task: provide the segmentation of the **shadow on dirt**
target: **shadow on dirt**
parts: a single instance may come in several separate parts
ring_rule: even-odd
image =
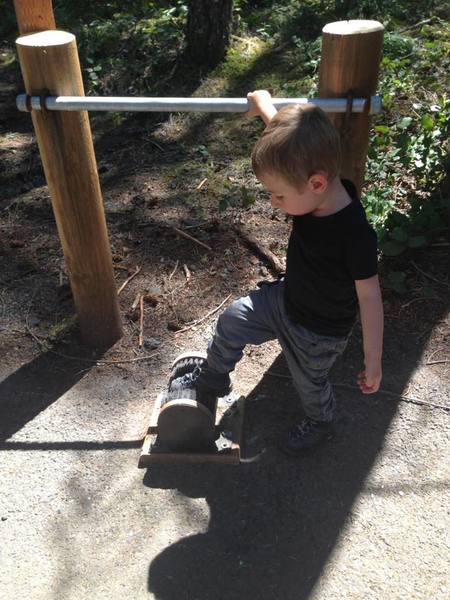
[[[92,129],[95,135],[95,145],[98,162],[105,160],[114,163],[120,156],[121,172],[129,174],[139,172],[148,168],[175,167],[187,159],[186,153],[180,150],[180,145],[192,146],[208,137],[208,130],[217,118],[223,118],[223,115],[205,114],[193,120],[192,124],[176,142],[171,141],[163,151],[151,147],[152,142],[147,140],[154,130],[171,117],[168,113],[140,113],[130,114],[120,125],[114,124],[108,116],[93,113],[91,117]],[[29,192],[44,184],[42,164],[38,156],[37,145],[33,137],[33,142],[14,151],[15,155],[8,149],[3,152],[5,167],[0,175],[2,186],[1,198],[8,200],[19,193]],[[15,105],[15,97],[23,88],[19,64],[15,61],[6,66],[0,64],[0,73],[9,83],[4,89],[0,89],[0,104],[3,110],[0,119],[0,134],[7,136],[12,134],[33,132],[30,114],[18,112]],[[229,85],[221,93],[230,96],[238,95],[242,96],[255,87],[258,76],[267,75],[287,68],[281,49],[274,48],[262,53],[243,74],[230,79]],[[206,73],[184,63],[180,60],[163,89],[152,90],[152,96],[190,96],[195,94]],[[234,148],[233,158],[237,158],[241,155],[249,156],[251,143],[246,147]],[[102,189],[110,187],[109,177],[102,179]],[[127,156],[123,165],[122,152]],[[234,115],[238,119],[242,119],[242,115]]]
[[[72,342],[54,347],[55,352],[48,351],[40,355],[29,363],[24,365],[0,383],[0,442],[3,442],[22,428],[77,383],[104,353],[96,352],[79,346],[76,342]],[[63,355],[74,357],[78,360],[67,358]]]

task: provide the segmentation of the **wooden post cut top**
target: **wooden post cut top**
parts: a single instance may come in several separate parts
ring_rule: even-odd
[[[26,92],[31,95],[36,94],[40,95],[45,88],[49,93],[58,95],[83,96],[84,90],[80,65],[78,56],[75,36],[68,32],[57,30],[47,30],[39,32],[31,33],[20,36],[16,41]]]
[[[54,29],[52,30],[44,30],[39,32],[35,32],[22,35],[16,39],[16,43],[21,46],[38,47],[58,46],[68,44],[75,41],[75,36],[68,32]]]
[[[371,33],[384,30],[384,26],[380,22],[372,20],[348,20],[346,21],[341,21],[329,23],[323,27],[322,32],[327,34],[336,35],[353,35]]]

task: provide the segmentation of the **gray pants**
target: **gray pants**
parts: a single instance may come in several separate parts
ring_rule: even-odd
[[[251,292],[248,296],[239,299],[229,306],[218,319],[215,334],[209,345],[207,357],[208,369],[216,373],[225,374],[233,370],[237,362],[242,358],[244,347],[248,344],[259,345],[270,340],[278,339],[288,364],[295,387],[299,393],[303,408],[307,416],[316,420],[331,421],[335,401],[332,389],[328,379],[328,373],[336,359],[344,350],[349,336],[342,337],[326,336],[317,334],[291,321],[286,312],[284,304],[284,280],[277,283],[263,284],[261,288]]]

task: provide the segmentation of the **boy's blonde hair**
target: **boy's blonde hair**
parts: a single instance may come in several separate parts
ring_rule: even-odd
[[[337,131],[322,109],[311,105],[290,105],[280,110],[272,119],[253,149],[252,156],[252,166],[256,177],[265,173],[272,173],[280,175],[294,187],[301,188],[313,174],[321,171],[325,172],[330,180],[339,175],[341,159],[340,141]]]

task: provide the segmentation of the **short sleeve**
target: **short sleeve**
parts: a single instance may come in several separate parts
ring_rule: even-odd
[[[374,230],[367,224],[355,228],[349,231],[345,241],[345,258],[347,267],[353,280],[361,280],[370,278],[377,274],[378,270],[377,236]]]

